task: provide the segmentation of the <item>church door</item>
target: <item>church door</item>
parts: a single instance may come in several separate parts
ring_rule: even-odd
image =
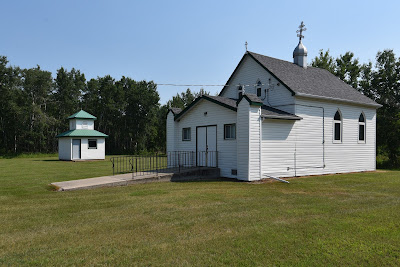
[[[197,126],[196,139],[197,145],[196,154],[197,166],[217,167],[217,126]]]

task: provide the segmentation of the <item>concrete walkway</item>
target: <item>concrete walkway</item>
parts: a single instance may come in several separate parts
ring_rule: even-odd
[[[132,177],[132,173],[123,174],[111,176],[104,176],[100,177],[83,179],[60,182],[51,183],[51,187],[52,185],[58,191],[69,191],[74,190],[89,189],[101,187],[105,187],[124,186],[132,184],[153,182],[162,181],[183,181],[188,180],[211,179],[219,177],[219,168],[194,168],[183,171],[179,173],[151,173],[143,175]]]

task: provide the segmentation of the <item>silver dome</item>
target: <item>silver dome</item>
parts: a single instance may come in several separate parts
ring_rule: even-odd
[[[297,56],[307,56],[307,49],[303,44],[301,40],[300,40],[299,44],[296,47],[293,52],[293,58]]]

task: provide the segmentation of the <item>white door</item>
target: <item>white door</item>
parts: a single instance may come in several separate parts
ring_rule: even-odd
[[[197,166],[217,167],[217,126],[204,126],[202,127],[198,127],[196,136],[197,140]]]
[[[81,157],[81,140],[79,139],[73,139],[72,142],[72,159],[80,159]]]

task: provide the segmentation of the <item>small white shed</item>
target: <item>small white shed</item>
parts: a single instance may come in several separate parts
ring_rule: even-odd
[[[96,160],[105,159],[105,138],[109,136],[94,129],[94,121],[98,118],[82,110],[68,117],[69,121],[69,131],[64,132],[56,136],[58,138],[59,156],[59,160]]]

